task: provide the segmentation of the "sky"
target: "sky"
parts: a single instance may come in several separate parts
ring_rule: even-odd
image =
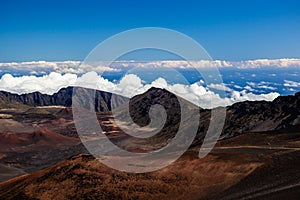
[[[193,38],[201,44],[214,59],[235,61],[257,59],[300,58],[300,1],[287,0],[283,1],[274,0],[214,1],[164,1],[160,0],[144,1],[86,1],[30,0],[24,1],[10,0],[0,1],[0,62],[38,61],[43,60],[48,61],[83,60],[92,49],[102,41],[113,35],[125,30],[142,27],[161,27],[173,29],[181,32]],[[137,54],[128,59],[138,59],[146,55]],[[167,54],[158,59],[171,59]]]

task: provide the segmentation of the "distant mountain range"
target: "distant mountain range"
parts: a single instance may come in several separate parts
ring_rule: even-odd
[[[222,137],[229,137],[247,132],[266,131],[270,131],[296,127],[300,126],[300,91],[293,96],[280,96],[271,102],[263,101],[248,101],[236,103],[227,107],[226,122],[223,131]],[[130,109],[130,114],[133,121],[141,126],[147,125],[150,121],[148,114],[151,105],[158,104],[163,105],[167,112],[168,116],[165,126],[162,132],[175,133],[178,128],[180,120],[180,106],[176,95],[164,89],[155,88],[151,88],[146,92],[129,99],[125,97],[107,92],[95,90],[95,112],[110,112],[114,108],[118,108],[125,103],[129,101]],[[72,106],[72,95],[73,87],[67,87],[60,90],[52,95],[43,94],[39,92],[19,95],[3,91],[0,91],[0,108],[4,108],[28,106],[53,106],[58,105],[68,107]],[[192,110],[199,109],[200,115],[200,123],[198,131],[198,140],[201,140],[208,127],[210,120],[210,116],[211,110],[200,108],[186,100],[181,100]],[[82,89],[87,92],[92,89]]]
[[[51,106],[58,105],[68,107],[72,106],[72,94],[74,87],[61,88],[58,92],[57,92],[52,95],[43,94],[39,92],[35,92],[31,93],[18,95],[19,94],[14,94],[4,91],[0,91],[0,108],[18,107],[23,105],[30,106]],[[112,98],[120,98],[115,102],[121,101],[121,102],[126,100],[128,98],[117,95],[112,95],[112,93],[97,90],[95,93],[95,112],[107,112],[111,110],[111,106]],[[88,91],[91,89],[86,89],[84,90]]]

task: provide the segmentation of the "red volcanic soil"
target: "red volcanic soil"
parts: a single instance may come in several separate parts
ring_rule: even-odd
[[[30,145],[31,147],[36,145],[43,146],[47,146],[68,145],[74,145],[74,144],[79,142],[79,140],[75,138],[67,137],[49,130],[44,129],[40,129],[35,131],[27,133],[20,133],[8,132],[0,133],[0,151],[2,152],[8,149],[9,148],[19,148]]]
[[[225,162],[214,156],[209,156],[203,160],[193,158],[188,155],[171,165],[159,171],[143,174],[133,174],[116,171],[105,166],[96,160],[90,155],[79,155],[59,163],[49,168],[34,173],[30,175],[26,175],[0,183],[0,198],[4,198],[8,199],[17,198],[57,199],[155,199],[198,199],[201,197],[205,197],[213,191],[222,191],[237,182],[257,168],[261,164],[257,163],[239,164],[231,161]]]
[[[291,199],[297,199],[300,189],[299,184],[300,142],[298,134],[255,134],[247,134],[219,142],[213,151],[203,159],[197,159],[198,148],[190,150],[176,162],[165,168],[152,173],[140,174],[129,174],[111,169],[98,162],[90,155],[82,155],[76,156],[43,170],[9,180],[0,184],[0,199],[107,199],[215,199],[269,199],[270,195],[275,198],[279,197]]]
[[[0,183],[0,199],[266,199],[270,195],[281,197],[287,197],[287,199],[295,199],[299,193],[300,171],[299,167],[300,161],[300,139],[298,133],[274,134],[251,133],[218,142],[217,145],[209,155],[202,159],[197,158],[199,146],[189,150],[178,160],[172,164],[160,170],[150,173],[134,174],[117,171],[106,166],[97,161],[93,156],[84,154],[72,157],[48,168]]]

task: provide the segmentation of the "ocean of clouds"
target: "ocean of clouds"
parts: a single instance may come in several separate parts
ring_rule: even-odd
[[[24,93],[28,93],[38,91],[47,94],[53,94],[63,87],[72,86],[82,86],[110,92],[129,97],[145,92],[152,87],[164,88],[204,108],[211,108],[219,106],[226,106],[234,103],[248,100],[252,101],[261,100],[271,101],[278,97],[280,93],[274,92],[266,94],[255,94],[248,90],[236,91],[227,87],[225,84],[212,84],[205,86],[202,81],[200,81],[190,85],[178,84],[169,84],[164,78],[159,78],[148,84],[146,84],[139,76],[132,74],[127,74],[118,82],[112,82],[100,76],[95,72],[90,72],[82,75],[82,76],[72,73],[67,73],[63,74],[55,72],[51,72],[49,75],[39,76],[29,75],[15,77],[10,74],[3,75],[0,80],[0,90],[21,94]],[[226,97],[221,97],[216,90],[221,90],[226,91]],[[295,84],[293,83],[285,82],[288,84]]]
[[[216,60],[210,61],[206,60],[194,61],[173,60],[141,62],[137,61],[114,61],[110,66],[108,62],[99,62],[89,63],[87,62],[83,63],[79,61],[70,61],[54,62],[40,61],[22,62],[18,62],[0,63],[0,72],[5,73],[17,72],[21,72],[24,74],[28,74],[39,75],[48,74],[51,72],[55,72],[65,74],[65,73],[82,74],[92,71],[99,73],[105,72],[115,72],[125,68],[137,67],[146,68],[175,68],[179,69],[200,68],[216,67],[220,68],[229,67],[234,67],[240,69],[250,68],[273,67],[277,67],[281,68],[288,67],[300,67],[300,59],[285,58],[281,59],[263,59],[240,61],[230,61]]]

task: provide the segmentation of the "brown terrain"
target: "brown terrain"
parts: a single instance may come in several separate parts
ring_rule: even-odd
[[[78,137],[72,116],[70,105],[71,88],[60,90],[56,95],[50,96],[34,93],[21,96],[6,93],[0,97],[2,109],[0,111],[0,182],[0,199],[297,199],[300,194],[300,124],[300,92],[293,96],[279,97],[272,102],[244,102],[228,107],[226,121],[221,138],[213,150],[205,158],[199,159],[198,153],[210,120],[210,110],[200,109],[187,101],[186,103],[192,111],[199,109],[201,117],[197,135],[190,149],[174,163],[158,171],[140,174],[127,173],[114,170],[98,162],[85,148]],[[158,103],[165,107],[168,117],[165,125],[159,134],[148,139],[135,138],[127,135],[117,127],[110,112],[113,107],[118,107],[122,112],[122,104],[129,99],[118,96],[116,105],[109,105],[112,95],[101,91],[96,93],[95,108],[99,122],[107,137],[114,143],[126,150],[136,152],[146,152],[155,150],[165,145],[166,141],[175,136],[180,120],[178,104],[175,95],[165,90],[151,88],[149,91],[130,100],[130,114],[134,122],[142,126],[148,125],[149,121],[148,113],[150,106]],[[68,93],[68,97],[63,96]]]

